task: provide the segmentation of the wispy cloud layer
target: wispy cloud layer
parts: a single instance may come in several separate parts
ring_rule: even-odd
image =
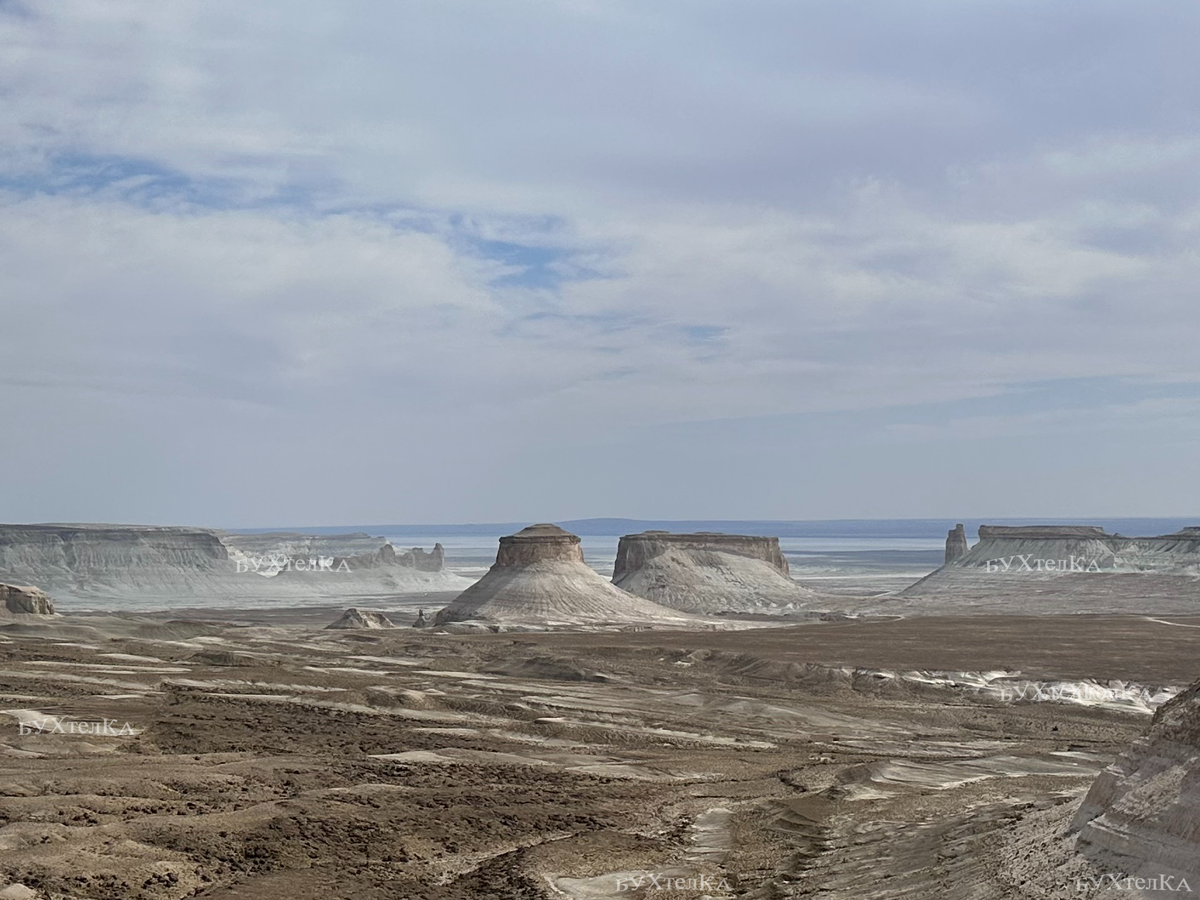
[[[1079,483],[1050,475],[1013,510],[1011,490],[962,477],[923,497],[894,485],[958,469],[934,462],[946,451],[972,455],[976,466],[1035,471],[1043,453],[1108,448],[1079,471],[1093,479],[1115,458],[1193,439],[1200,372],[1198,133],[1192,109],[1197,84],[1189,41],[1200,15],[1179,4],[931,2],[908,4],[416,0],[412,3],[16,2],[0,2],[0,409],[36,436],[37,449],[7,448],[7,464],[29,474],[5,499],[12,518],[188,519],[218,523],[486,519],[600,514],[818,516],[984,514],[1188,514],[1200,474],[1167,471],[1084,497]],[[300,497],[270,485],[306,477],[322,481]],[[772,477],[745,474],[764,460]]]

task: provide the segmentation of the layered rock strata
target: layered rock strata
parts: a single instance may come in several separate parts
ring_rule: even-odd
[[[175,605],[252,604],[257,602],[386,597],[418,591],[460,589],[470,582],[445,570],[444,550],[438,544],[429,554],[417,548],[399,552],[383,539],[364,534],[320,536],[287,533],[240,535],[195,528],[93,525],[0,525],[0,581],[34,585],[72,606],[145,608]]]
[[[605,625],[644,622],[685,622],[688,617],[625,592],[608,582],[585,563],[579,537],[551,524],[537,524],[500,539],[496,561],[484,577],[437,614],[435,624],[440,625],[467,620],[525,625]]]
[[[948,532],[946,541],[944,563],[949,564],[969,553],[969,545],[965,532],[964,525],[960,523]]]
[[[1200,681],[1158,709],[1146,734],[1138,740],[1097,778],[1072,821],[1072,830],[1078,832],[1077,849],[1103,869],[1146,879],[1162,875],[1188,879],[1193,890],[1200,889]]]
[[[55,616],[54,607],[50,597],[40,590],[34,587],[12,585],[0,583],[0,611],[14,615]]]
[[[1015,597],[1025,601],[1035,597],[1047,598],[1043,611],[1074,611],[1085,607],[1101,611],[1122,609],[1122,598],[1148,600],[1147,610],[1188,609],[1200,599],[1200,529],[1190,528],[1172,534],[1147,537],[1126,537],[1091,526],[981,526],[977,543],[960,556],[948,559],[962,545],[954,531],[947,540],[947,564],[899,593],[901,598],[938,597],[985,600]]]
[[[714,613],[798,609],[809,604],[817,595],[793,581],[776,537],[707,533],[677,534],[660,531],[649,531],[621,537],[612,581],[618,587],[668,607],[695,613]]]
[[[391,543],[361,532],[338,535],[309,535],[292,532],[233,533],[225,532],[219,536],[233,558],[299,557],[332,558],[336,569],[344,559],[351,570],[378,567],[401,567],[423,572],[442,572],[445,568],[445,555],[443,547],[439,542],[428,552],[419,547],[397,550]]]

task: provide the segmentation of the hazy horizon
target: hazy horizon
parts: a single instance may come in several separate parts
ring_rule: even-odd
[[[782,537],[861,536],[882,537],[895,536],[945,537],[944,531],[960,522],[973,537],[981,524],[1011,525],[1080,524],[1099,526],[1111,533],[1139,536],[1170,533],[1184,527],[1200,525],[1200,517],[1125,517],[1100,516],[1080,519],[1067,517],[1051,518],[962,517],[768,520],[758,519],[645,519],[601,517],[525,520],[512,520],[504,522],[295,524],[236,526],[173,522],[151,523],[105,523],[59,522],[27,523],[42,525],[97,525],[210,528],[245,533],[284,532],[327,534],[355,531],[420,536],[443,534],[479,535],[506,534],[540,521],[551,521],[580,535],[617,535],[637,530],[657,529],[673,531],[742,529],[751,533],[762,533]]]

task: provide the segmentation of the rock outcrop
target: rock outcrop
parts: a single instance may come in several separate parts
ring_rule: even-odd
[[[15,615],[52,616],[56,613],[51,599],[42,591],[35,587],[11,585],[0,583],[0,610]]]
[[[1146,735],[1137,741],[1097,778],[1074,818],[1071,829],[1078,832],[1077,849],[1106,870],[1142,877],[1168,876],[1186,877],[1193,889],[1200,887],[1200,681],[1159,708]]]
[[[676,534],[662,531],[649,531],[621,537],[612,582],[620,588],[668,607],[694,613],[744,612],[749,611],[792,610],[807,606],[817,595],[793,581],[776,537],[771,537],[710,533]]]
[[[328,629],[388,629],[397,627],[384,613],[372,610],[361,610],[355,607],[351,607],[345,611],[341,617],[326,627]]]
[[[997,611],[1019,612],[1130,611],[1127,602],[1138,602],[1137,611],[1177,612],[1193,611],[1200,598],[1200,529],[1189,528],[1173,534],[1148,537],[1126,537],[1091,526],[979,526],[979,541],[962,554],[898,594],[899,598],[950,598],[961,605],[982,610],[990,604]],[[947,558],[959,541],[954,531],[947,540]],[[1004,611],[997,605],[1009,601],[1018,602]]]
[[[964,525],[960,523],[948,532],[946,541],[944,563],[949,564],[969,553],[969,545],[965,532]]]
[[[496,562],[484,577],[437,614],[435,625],[469,621],[526,625],[604,625],[646,622],[686,622],[688,617],[623,591],[608,582],[585,563],[580,538],[550,524],[537,524],[500,539]]]
[[[390,542],[361,532],[338,535],[310,535],[289,532],[223,533],[219,536],[233,559],[258,559],[268,562],[272,559],[307,558],[332,560],[330,568],[336,570],[344,568],[352,572],[368,569],[400,568],[421,572],[438,573],[445,570],[445,555],[443,546],[437,542],[429,553],[418,547],[397,551]]]
[[[445,557],[443,545],[436,542],[432,551],[427,553],[421,548],[414,547],[396,556],[401,565],[410,565],[418,571],[439,572],[445,569]]]
[[[444,549],[438,544],[429,554],[419,548],[398,552],[382,538],[360,533],[337,535],[308,535],[291,533],[235,534],[195,528],[99,525],[0,525],[0,582],[34,585],[52,594],[61,605],[136,609],[181,605],[252,605],[281,600],[304,602],[383,597],[412,592],[460,590],[471,582],[445,570]]]
[[[1173,534],[1149,537],[1128,537],[1109,533],[1095,526],[996,526],[980,525],[978,544],[946,564],[956,571],[981,569],[986,572],[1068,574],[1084,571],[1101,572],[1151,572],[1200,576],[1200,529],[1189,528]],[[951,544],[966,547],[965,534],[960,541],[952,530],[947,541],[947,556],[951,553]]]

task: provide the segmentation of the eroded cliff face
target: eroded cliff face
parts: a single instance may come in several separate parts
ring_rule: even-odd
[[[551,524],[542,523],[530,526],[514,534],[500,538],[495,566],[522,566],[537,562],[560,561],[584,564],[584,557],[579,537]]]
[[[496,562],[484,577],[437,614],[434,624],[441,625],[465,621],[530,626],[614,625],[661,622],[683,623],[687,617],[619,589],[607,581],[584,562],[580,538],[554,525],[537,524],[500,539]]]
[[[0,583],[0,610],[15,615],[26,615],[51,616],[55,614],[54,606],[50,598],[42,591],[33,587],[19,586]]]
[[[228,558],[228,553],[215,533],[208,530],[162,527],[85,525],[0,525],[0,573],[35,572],[54,572],[77,577],[108,573],[117,568],[150,569],[165,565],[182,566],[198,570],[215,569]]]
[[[946,541],[944,562],[948,564],[966,555],[969,551],[969,545],[965,532],[964,525],[960,523],[948,532]]]
[[[775,537],[705,533],[679,534],[658,531],[622,536],[619,543],[613,581],[618,587],[665,606],[693,613],[713,613],[797,608],[813,600],[816,595],[791,580],[787,563]]]
[[[347,597],[381,597],[416,591],[460,590],[471,582],[445,570],[444,549],[438,544],[429,554],[419,548],[397,552],[387,541],[365,534],[332,535],[274,534],[237,535],[203,529],[104,525],[0,525],[0,581],[37,586],[69,605],[134,609],[178,605],[245,605],[281,599],[303,603]]]
[[[1077,850],[1109,870],[1144,876],[1164,875],[1187,876],[1193,888],[1200,888],[1200,681],[1158,709],[1145,736],[1138,740],[1096,779],[1072,822],[1072,830],[1078,832]]]
[[[348,568],[351,572],[365,569],[396,567],[422,572],[441,572],[445,570],[444,547],[438,542],[429,553],[418,547],[398,551],[384,539],[360,532],[337,535],[309,535],[291,532],[269,532],[248,534],[224,532],[219,536],[233,559],[263,560],[292,558],[301,559],[307,558],[332,560],[332,569]]]
[[[953,564],[960,569],[982,568],[986,571],[1003,570],[1003,560],[1013,560],[1009,565],[1025,570],[1027,564],[1036,571],[1067,573],[1078,570],[1081,562],[1084,569],[1117,572],[1155,571],[1164,573],[1200,575],[1200,529],[1187,529],[1171,535],[1144,537],[1130,537],[1106,533],[1102,528],[1091,526],[994,526],[980,525],[979,542]],[[1063,560],[1069,564],[1065,567],[1057,564]],[[1072,556],[1076,566],[1071,566]]]
[[[777,537],[734,535],[711,532],[687,533],[672,533],[664,531],[648,531],[620,537],[613,579],[615,583],[629,574],[645,567],[650,561],[674,548],[681,548],[694,553],[714,552],[731,554],[765,562],[785,576],[789,575],[788,564],[781,551]]]
[[[428,553],[421,548],[415,547],[396,554],[397,562],[401,565],[411,566],[419,571],[440,572],[445,569],[445,555],[443,546],[439,543],[435,543],[433,549]]]
[[[214,532],[199,529],[87,525],[1,525],[0,530],[0,580],[37,586],[64,600],[82,594],[112,594],[143,590],[156,590],[176,580],[193,586],[215,578],[230,567],[229,554]]]
[[[1200,529],[1186,529],[1176,534],[1146,537],[1124,537],[1093,526],[984,526],[979,527],[979,541],[959,556],[950,558],[966,544],[952,531],[947,540],[947,564],[901,592],[900,597],[955,597],[986,600],[1006,597],[1041,598],[1040,611],[1073,611],[1080,608],[1120,611],[1124,597],[1137,601],[1139,594],[1151,602],[1146,610],[1179,611],[1200,600]]]

